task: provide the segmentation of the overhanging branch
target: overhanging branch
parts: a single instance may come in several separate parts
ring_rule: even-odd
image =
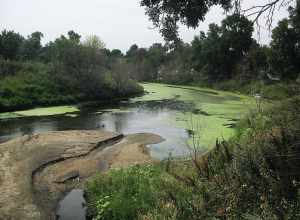
[[[286,7],[290,5],[295,1],[293,0],[273,0],[263,5],[256,5],[246,9],[242,9],[241,12],[247,17],[253,17],[254,15],[253,23],[255,23],[259,26],[260,26],[260,22],[259,21],[261,17],[265,14],[266,14],[266,25],[268,28],[270,30],[272,26],[274,15],[276,9],[280,10],[281,8]]]

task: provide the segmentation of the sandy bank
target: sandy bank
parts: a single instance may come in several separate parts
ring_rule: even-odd
[[[134,134],[126,136],[119,134],[109,132],[95,131],[63,131],[61,132],[52,132],[29,136],[25,136],[0,144],[0,211],[2,219],[21,219],[26,220],[55,219],[54,210],[58,200],[65,192],[76,186],[81,185],[90,177],[98,172],[103,172],[113,167],[123,167],[139,163],[146,163],[154,161],[150,156],[146,147],[147,144],[155,144],[163,141],[162,137],[152,134]]]

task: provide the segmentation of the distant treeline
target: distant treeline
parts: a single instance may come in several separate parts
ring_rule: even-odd
[[[82,41],[80,35],[71,31],[42,47],[41,40],[44,35],[40,32],[35,32],[26,38],[13,31],[3,30],[0,36],[0,111],[10,110],[38,105],[48,105],[77,102],[87,100],[97,100],[128,96],[139,93],[143,90],[135,81],[141,81],[160,82],[178,84],[221,85],[225,88],[242,87],[250,82],[263,81],[294,81],[299,78],[300,68],[300,30],[299,3],[296,8],[289,8],[289,17],[280,21],[272,33],[272,39],[269,46],[262,46],[252,37],[254,29],[252,22],[242,15],[236,14],[227,16],[220,25],[210,23],[208,33],[201,32],[191,43],[178,42],[172,45],[156,43],[148,48],[140,48],[134,43],[124,55],[119,49],[108,50],[99,37],[93,35]]]
[[[137,75],[134,76],[135,79],[143,81],[155,81],[181,84],[194,82],[195,83],[219,84],[230,80],[241,83],[249,83],[249,81],[261,80],[288,81],[298,79],[300,71],[300,28],[299,5],[295,8],[289,8],[289,18],[283,19],[272,32],[272,38],[269,46],[262,46],[253,38],[254,30],[254,24],[244,16],[239,14],[235,14],[228,16],[222,21],[221,25],[211,24],[207,33],[202,32],[190,43],[177,42],[170,47],[167,45],[155,44],[148,49],[140,48],[136,45],[132,46],[126,54],[130,63],[134,63]]]
[[[81,43],[81,36],[73,31],[69,31],[67,36],[62,36],[42,47],[41,40],[44,35],[40,32],[35,32],[26,38],[15,32],[4,30],[0,36],[0,111],[5,111],[31,107],[39,105],[53,105],[71,103],[75,103],[81,101],[99,100],[131,96],[144,91],[134,80],[129,77],[129,72],[121,66],[125,65],[120,51],[116,50],[110,51],[104,48],[104,43],[96,36],[91,36]]]

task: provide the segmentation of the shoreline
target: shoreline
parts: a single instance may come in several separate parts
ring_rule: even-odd
[[[108,98],[109,97],[100,100],[98,99],[92,99],[88,100],[84,99],[80,99],[73,101],[66,101],[49,103],[45,104],[41,103],[42,104],[36,104],[28,105],[24,106],[20,105],[16,107],[1,107],[0,110],[0,114],[6,113],[10,113],[18,111],[24,111],[33,109],[38,108],[57,107],[69,105],[70,106],[76,106],[79,108],[87,106],[91,104],[91,103],[108,104],[113,102],[117,102],[122,101],[127,99],[139,97],[145,94],[145,91],[141,91],[143,92],[139,92],[132,94],[130,94],[127,96],[122,97],[121,95],[120,97]]]

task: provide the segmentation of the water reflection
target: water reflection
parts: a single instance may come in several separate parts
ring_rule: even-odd
[[[86,218],[86,210],[85,203],[84,194],[83,190],[79,189],[74,189],[61,201],[60,201],[58,210],[57,214],[58,216],[58,220],[85,220]]]
[[[152,108],[148,106],[136,104],[135,106],[124,103],[122,106],[116,106],[123,110],[109,110],[97,107],[90,107],[87,109],[82,109],[77,117],[71,117],[67,115],[21,118],[1,120],[0,123],[0,142],[3,142],[12,138],[28,134],[40,133],[50,131],[73,130],[91,130],[95,129],[100,130],[104,130],[126,134],[135,133],[141,133],[146,132],[158,134],[165,138],[166,141],[158,145],[150,146],[152,156],[161,159],[168,157],[170,152],[174,156],[179,156],[188,153],[186,142],[188,138],[188,135],[185,129],[174,127],[169,120],[176,111],[165,108]]]

